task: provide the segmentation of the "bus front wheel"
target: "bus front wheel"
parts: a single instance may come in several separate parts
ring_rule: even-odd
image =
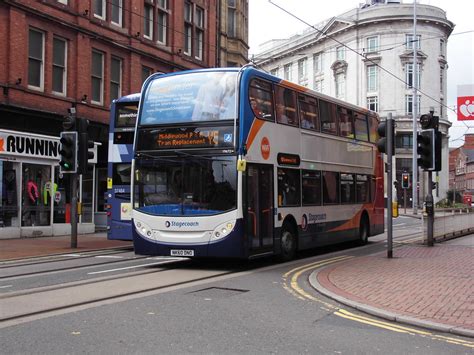
[[[296,235],[292,228],[286,224],[284,224],[281,231],[281,253],[280,257],[281,261],[287,261],[291,260],[295,257],[296,253]]]

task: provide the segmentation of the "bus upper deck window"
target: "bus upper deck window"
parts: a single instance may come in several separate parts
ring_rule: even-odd
[[[291,125],[298,126],[297,112],[296,107],[296,94],[293,90],[279,86],[275,86],[276,104],[276,108],[277,122],[279,123]]]
[[[271,84],[257,79],[253,79],[250,85],[249,92],[249,96],[250,106],[252,110],[254,115],[258,118],[273,121],[274,119],[273,99],[273,95],[271,87]]]

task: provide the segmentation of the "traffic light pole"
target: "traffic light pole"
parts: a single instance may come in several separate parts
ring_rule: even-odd
[[[393,255],[393,241],[392,214],[392,168],[393,146],[393,130],[392,113],[388,113],[387,118],[386,133],[387,131],[387,167],[386,171],[387,177],[387,257],[392,259]]]
[[[77,195],[78,189],[78,180],[79,174],[71,174],[71,217],[70,222],[71,220],[71,248],[77,248],[78,224],[78,215],[77,211],[78,199]]]
[[[432,171],[428,171],[428,192],[425,203],[427,215],[427,242],[428,246],[434,246],[434,199],[432,193]]]

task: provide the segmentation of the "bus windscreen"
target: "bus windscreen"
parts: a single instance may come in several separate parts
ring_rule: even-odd
[[[191,73],[187,75],[179,75],[167,77],[159,77],[150,83],[145,89],[139,125],[152,125],[217,120],[231,120],[237,117],[236,93],[237,79],[237,72],[215,72]]]
[[[121,104],[117,105],[117,109],[115,126],[116,128],[131,127],[135,127],[138,109],[138,103],[132,103],[128,104]]]

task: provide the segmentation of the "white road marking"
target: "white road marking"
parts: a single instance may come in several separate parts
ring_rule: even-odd
[[[98,258],[104,258],[119,259],[123,258],[123,256],[106,255],[105,255],[101,255],[97,256],[94,257]]]
[[[79,254],[63,254],[60,256],[73,257],[80,257],[83,255]]]
[[[150,266],[164,264],[170,263],[181,259],[177,259],[173,260],[165,260],[160,262],[145,264],[132,266],[119,268],[106,270],[93,272],[87,273],[87,275],[92,275],[104,273],[112,272],[130,269],[137,268],[145,267]]]
[[[12,285],[6,285],[4,286],[0,286],[0,289],[5,288],[9,288],[14,286]]]

